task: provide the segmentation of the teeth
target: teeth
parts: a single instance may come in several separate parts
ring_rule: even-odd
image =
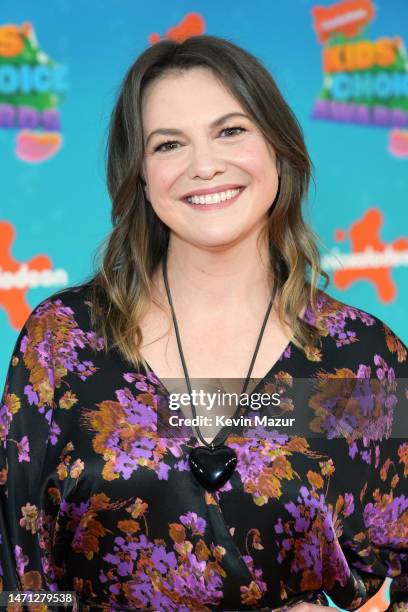
[[[204,204],[213,204],[228,200],[234,197],[239,193],[241,189],[239,188],[237,189],[229,190],[222,192],[212,194],[203,196],[196,196],[188,197],[187,199],[189,203],[206,205]]]

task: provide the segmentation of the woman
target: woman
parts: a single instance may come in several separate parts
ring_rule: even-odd
[[[301,206],[308,187],[310,164],[299,126],[268,72],[253,56],[228,41],[210,36],[197,36],[178,43],[163,40],[143,52],[125,77],[112,117],[108,149],[108,184],[112,200],[112,229],[98,272],[87,282],[51,296],[34,309],[20,335],[10,364],[3,402],[2,513],[3,589],[76,590],[83,610],[263,610],[291,608],[304,611],[328,606],[327,594],[339,606],[353,611],[378,591],[386,576],[393,576],[390,610],[407,609],[407,576],[407,443],[389,435],[393,412],[403,404],[400,378],[407,377],[407,349],[388,327],[372,315],[332,299],[318,285],[322,273],[314,236],[303,220]],[[178,416],[204,416],[192,399],[191,379],[212,380],[223,376],[224,390],[244,389],[257,378],[256,390],[278,391],[283,401],[280,409],[264,406],[258,414],[291,414],[310,421],[306,437],[263,427],[170,426],[169,387],[187,386],[191,402]],[[290,396],[298,378],[317,383],[309,398]],[[375,402],[359,403],[354,384],[371,381]],[[253,412],[239,405],[226,416]]]

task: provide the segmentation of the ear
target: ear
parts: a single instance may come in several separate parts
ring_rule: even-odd
[[[145,192],[146,194],[148,190],[147,184],[145,178],[145,166],[144,162],[143,162],[139,171],[139,174],[142,185]]]
[[[276,167],[278,176],[280,179],[281,171],[281,166],[280,161],[278,157],[276,157]]]
[[[147,196],[148,188],[148,187],[144,178],[143,174],[141,172],[140,177],[140,178],[142,185],[143,189]]]

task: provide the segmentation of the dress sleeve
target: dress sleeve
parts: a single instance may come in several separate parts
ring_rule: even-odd
[[[45,317],[37,317],[41,310],[41,306],[30,315],[17,340],[10,362],[0,408],[0,551],[0,590],[55,590],[47,575],[47,559],[48,539],[47,522],[51,520],[51,515],[45,516],[41,507],[42,485],[41,477],[52,419],[54,381],[52,351],[52,336],[44,323]]]
[[[374,355],[374,370],[370,376],[381,384],[385,390],[384,430],[388,430],[373,446],[367,487],[362,500],[364,523],[371,549],[374,554],[373,567],[374,574],[383,567],[384,573],[391,578],[389,612],[408,611],[408,420],[408,365],[407,348],[387,326],[383,323],[384,339],[383,348]]]

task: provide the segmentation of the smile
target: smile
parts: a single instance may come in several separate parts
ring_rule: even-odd
[[[245,187],[229,190],[206,195],[192,196],[184,199],[183,201],[194,208],[204,210],[210,210],[224,208],[235,202]]]

